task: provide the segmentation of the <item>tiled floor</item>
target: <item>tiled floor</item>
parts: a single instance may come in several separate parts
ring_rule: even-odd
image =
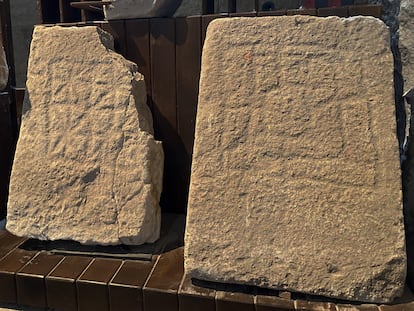
[[[79,256],[58,255],[43,251],[22,249],[25,238],[18,238],[3,230],[0,234],[0,302],[0,310],[41,311],[48,307],[55,310],[97,311],[123,311],[128,310],[165,311],[258,311],[331,310],[335,311],[348,310],[383,311],[414,310],[414,302],[407,302],[392,306],[358,305],[337,304],[313,300],[306,302],[307,296],[280,292],[267,293],[257,290],[247,293],[237,292],[229,285],[220,285],[214,289],[195,285],[184,273],[183,260],[183,248],[180,247],[153,255],[151,260],[128,260]],[[19,308],[16,304],[27,305],[35,308]]]

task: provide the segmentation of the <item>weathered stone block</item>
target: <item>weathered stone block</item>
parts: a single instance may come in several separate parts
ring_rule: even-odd
[[[145,79],[137,71],[137,66],[113,51],[113,40],[110,35],[96,27],[46,27],[38,26],[34,31],[29,60],[27,89],[23,110],[22,124],[11,176],[7,221],[7,229],[14,234],[44,239],[70,239],[89,244],[140,244],[154,241],[159,237],[160,223],[160,212],[158,204],[162,186],[163,153],[161,144],[153,139],[152,118],[146,103]]]
[[[393,91],[393,59],[390,51],[388,29],[379,19],[360,17],[347,19],[298,16],[220,19],[211,22],[204,45],[195,141],[185,241],[185,268],[193,277],[211,281],[245,284],[369,302],[388,302],[403,292],[406,270],[406,259],[401,194],[400,171]]]

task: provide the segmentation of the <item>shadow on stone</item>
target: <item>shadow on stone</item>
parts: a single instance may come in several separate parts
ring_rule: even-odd
[[[73,241],[60,240],[56,241],[42,241],[35,239],[30,239],[21,245],[20,248],[27,250],[45,251],[54,254],[59,254],[69,256],[74,255],[124,259],[133,260],[151,260],[152,255],[164,253],[176,248],[183,246],[183,241],[185,222],[185,216],[181,214],[169,214],[165,213],[162,215],[161,232],[160,239],[156,242],[151,244],[147,243],[139,246],[120,245],[114,246],[99,246],[83,245],[77,242]]]

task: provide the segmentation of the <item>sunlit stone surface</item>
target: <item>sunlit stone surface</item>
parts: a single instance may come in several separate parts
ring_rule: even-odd
[[[405,281],[406,260],[401,195],[400,169],[393,94],[393,59],[390,51],[388,29],[379,19],[359,17],[347,19],[290,16],[284,17],[217,19],[209,27],[203,53],[199,100],[185,242],[185,269],[193,277],[210,281],[245,284],[369,302],[389,302],[402,293]]]
[[[39,27],[35,28],[31,47],[26,94],[21,128],[11,178],[7,220],[7,228],[11,233],[42,239],[70,239],[89,244],[140,244],[154,241],[159,237],[160,225],[160,210],[158,204],[162,186],[163,154],[161,143],[154,140],[151,115],[146,103],[146,94],[143,76],[138,73],[135,65],[113,51],[113,40],[111,36],[96,27]]]

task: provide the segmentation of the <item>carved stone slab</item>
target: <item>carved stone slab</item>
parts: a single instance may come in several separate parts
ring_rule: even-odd
[[[70,239],[89,244],[140,244],[154,241],[159,237],[160,225],[160,210],[158,204],[162,186],[163,154],[161,143],[154,140],[151,115],[146,103],[145,81],[137,71],[137,66],[113,51],[113,39],[109,34],[96,27],[49,27],[37,26],[34,31],[30,54],[26,95],[23,110],[22,125],[11,176],[10,192],[8,205],[7,228],[11,233],[42,239]]]
[[[402,294],[405,281],[406,261],[401,194],[400,170],[393,93],[393,59],[389,47],[388,29],[379,19],[360,17],[347,19],[298,16],[218,19],[209,26],[203,53],[199,100],[185,242],[185,268],[193,277],[210,281],[244,284],[368,302],[388,302]]]

